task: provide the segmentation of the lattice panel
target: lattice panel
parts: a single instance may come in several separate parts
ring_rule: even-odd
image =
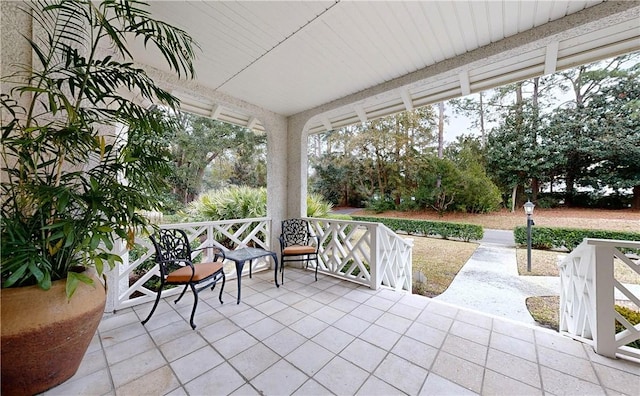
[[[592,326],[595,322],[595,302],[594,298],[595,284],[594,266],[591,261],[595,262],[592,251],[585,247],[579,248],[574,249],[573,257],[568,257],[560,268],[561,293],[560,300],[560,315],[561,321],[560,326],[560,330],[588,339],[592,339]]]
[[[309,219],[314,234],[319,238],[319,271],[327,273],[359,283],[369,285],[371,280],[370,268],[373,261],[371,252],[372,232],[371,227],[361,226],[355,222],[331,221],[315,219]]]
[[[629,343],[640,339],[640,324],[633,325],[625,318],[616,311],[615,316],[616,320],[626,329],[616,334],[616,346],[621,347]],[[614,288],[628,299],[631,303],[635,305],[635,310],[640,310],[640,295],[634,293],[626,286],[621,283],[616,279],[614,279]],[[640,276],[640,260],[634,261],[629,258],[618,249],[614,249],[614,256],[619,260],[618,262],[627,267]]]
[[[593,339],[595,350],[607,356],[614,357],[616,353],[640,358],[640,350],[625,346],[634,341],[640,340],[640,324],[633,325],[615,310],[616,300],[626,298],[631,305],[635,305],[635,310],[640,309],[640,296],[616,278],[615,263],[620,267],[627,267],[640,276],[640,265],[621,252],[620,247],[640,249],[640,242],[618,241],[595,239],[585,239],[573,252],[560,263],[561,294],[560,299],[560,330],[587,339]],[[616,334],[614,322],[621,324],[624,329]]]
[[[411,292],[412,260],[412,243],[399,236],[385,226],[379,223],[328,220],[308,218],[312,227],[313,232],[319,237],[320,243],[319,255],[320,271],[334,275],[354,282],[366,284],[373,288],[383,286]],[[374,270],[378,276],[372,276]],[[375,278],[378,284],[373,284]]]
[[[160,228],[169,229],[181,229],[186,232],[193,250],[193,258],[203,261],[212,261],[214,256],[214,249],[207,249],[207,247],[216,247],[226,251],[228,248],[220,243],[220,240],[225,239],[236,248],[251,246],[269,249],[270,220],[265,218],[249,219],[208,222],[160,225]],[[115,250],[123,259],[123,264],[117,267],[111,274],[115,279],[109,282],[109,286],[117,288],[117,299],[114,309],[118,309],[143,303],[155,298],[156,292],[144,287],[145,283],[154,277],[159,277],[159,271],[155,264],[142,276],[129,286],[129,280],[131,273],[141,266],[148,260],[153,260],[154,252],[153,246],[149,239],[138,235],[135,241],[141,252],[137,259],[129,261],[129,253],[121,242]],[[261,270],[269,268],[270,263],[265,257],[253,261],[253,270]],[[225,262],[225,273],[228,280],[237,277],[235,266],[232,262]],[[162,293],[169,297],[172,293],[178,293],[170,290]],[[247,265],[243,271],[248,273],[249,269]],[[198,258],[198,254],[203,256]]]
[[[411,292],[412,288],[412,242],[400,237],[386,226],[383,225],[378,228],[378,251],[380,268],[382,275],[381,284],[394,289]]]

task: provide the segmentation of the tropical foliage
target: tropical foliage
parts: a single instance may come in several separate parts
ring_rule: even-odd
[[[179,103],[176,98],[156,85],[144,71],[133,65],[126,43],[136,38],[157,49],[173,71],[180,77],[193,77],[194,42],[187,33],[150,17],[145,3],[134,1],[57,0],[39,3],[24,3],[25,11],[33,15],[34,31],[44,33],[28,41],[38,63],[35,67],[16,66],[13,74],[3,76],[3,82],[12,83],[14,88],[1,96],[2,121],[2,261],[1,268],[3,287],[37,284],[47,290],[54,280],[67,278],[67,294],[71,297],[79,281],[90,282],[89,278],[73,271],[76,266],[95,267],[100,274],[107,265],[113,266],[120,258],[110,252],[116,235],[132,243],[137,229],[148,222],[135,211],[139,209],[153,210],[157,201],[155,197],[164,185],[164,177],[168,172],[166,147],[158,137],[170,126],[158,111],[144,107],[124,92],[135,91],[142,99],[175,109]]]
[[[202,194],[195,200],[188,204],[182,216],[182,221],[211,221],[263,217],[267,216],[267,188],[256,188],[244,186],[232,186],[216,190],[210,190]],[[330,211],[332,205],[317,194],[308,194],[307,199],[307,217],[326,217]]]

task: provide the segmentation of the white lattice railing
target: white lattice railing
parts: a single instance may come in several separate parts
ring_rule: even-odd
[[[561,284],[560,303],[560,331],[581,339],[592,340],[596,353],[610,357],[616,357],[616,354],[640,359],[640,350],[624,346],[629,343],[640,339],[640,324],[633,326],[614,309],[616,301],[616,292],[640,309],[640,293],[637,288],[622,284],[614,276],[614,264],[628,267],[640,276],[640,265],[621,252],[620,248],[640,249],[640,241],[629,241],[594,239],[587,238],[569,255],[559,263]],[[619,322],[626,329],[616,334],[615,321]]]
[[[319,239],[319,271],[353,282],[363,284],[375,289],[381,286],[411,292],[412,280],[412,240],[401,237],[385,226],[379,223],[327,219],[307,218],[311,225],[312,231]]]
[[[199,254],[204,254],[203,260],[213,260],[213,250],[205,247],[216,247],[227,250],[219,241],[224,241],[235,248],[240,248],[249,246],[263,248],[269,250],[271,220],[267,218],[254,218],[219,221],[160,225],[161,229],[181,229],[185,231],[193,249],[206,248],[201,251],[194,252],[194,258]],[[133,271],[144,265],[145,261],[153,258],[154,249],[150,240],[143,236],[137,236],[135,241],[137,246],[136,251],[137,258],[130,260],[131,255],[122,241],[116,248],[116,253],[122,257],[123,262],[108,273],[108,292],[107,311],[113,311],[146,302],[155,298],[156,292],[143,286],[151,278],[159,276],[159,269],[155,264],[134,283],[130,284],[130,276]],[[270,262],[265,258],[253,260],[253,271],[259,271],[269,268]],[[228,280],[237,277],[235,265],[226,262],[225,271]],[[178,293],[180,287],[162,294],[168,296],[174,293]],[[247,265],[242,271],[248,273],[249,269]]]

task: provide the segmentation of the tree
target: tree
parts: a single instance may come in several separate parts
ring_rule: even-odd
[[[374,197],[391,200],[393,205],[399,205],[403,197],[417,186],[417,174],[419,167],[419,158],[424,153],[432,151],[433,137],[433,111],[426,107],[409,112],[405,112],[345,128],[326,134],[326,154],[320,158],[312,158],[310,162],[314,168],[313,182],[314,190],[332,197],[359,197],[370,200]]]
[[[218,169],[217,175],[223,175],[228,180],[219,180],[215,183],[209,182],[210,187],[221,187],[228,183],[239,185],[259,186],[263,184],[266,177],[266,169],[264,165],[264,151],[266,143],[266,137],[258,134],[236,125],[186,113],[181,113],[176,116],[180,126],[174,132],[170,143],[174,170],[173,176],[170,181],[173,193],[185,204],[191,201],[201,192],[206,173],[211,170],[210,165],[217,160],[222,161],[225,165]]]
[[[565,198],[566,205],[573,206],[576,186],[602,187],[605,180],[613,180],[616,166],[608,165],[609,175],[594,175],[595,169],[603,169],[603,155],[609,152],[610,164],[615,160],[611,159],[612,151],[621,154],[620,150],[614,150],[617,144],[628,139],[629,131],[633,136],[633,129],[613,127],[617,122],[602,122],[611,115],[609,108],[617,111],[620,117],[633,118],[633,100],[630,107],[623,107],[624,99],[616,96],[615,87],[622,82],[628,89],[636,89],[624,82],[637,76],[636,66],[629,67],[629,64],[637,64],[638,54],[632,54],[615,58],[605,62],[598,62],[559,73],[565,84],[565,89],[573,93],[573,99],[554,110],[549,116],[548,127],[545,133],[545,145],[553,148],[555,155],[549,158],[553,162],[549,166],[555,173],[563,176],[566,187]],[[612,138],[613,130],[618,131],[618,137]],[[627,156],[623,155],[619,158],[624,161]]]
[[[631,188],[633,196],[631,208],[640,209],[640,86],[639,77],[640,64],[637,64],[625,78],[618,79],[616,84],[604,88],[594,95],[587,108],[591,117],[596,121],[590,124],[596,132],[599,144],[597,161],[593,164],[588,173],[593,185],[599,188],[609,187],[617,192]]]

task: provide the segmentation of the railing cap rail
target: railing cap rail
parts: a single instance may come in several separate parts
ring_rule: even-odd
[[[334,219],[330,218],[314,217],[303,217],[301,218],[310,221],[322,221],[327,222],[342,223],[360,225],[377,225],[382,223],[374,222],[362,221],[350,220]]]
[[[186,223],[178,223],[162,224],[158,227],[163,228],[188,227],[198,226],[213,225],[218,225],[227,224],[231,222],[234,223],[261,222],[259,221],[269,221],[272,219],[268,217],[262,217],[258,218],[233,219],[224,220],[212,221],[206,221]]]
[[[640,248],[640,241],[616,240],[609,239],[591,238],[585,238],[585,242],[589,245],[593,245],[615,247],[638,248]]]

